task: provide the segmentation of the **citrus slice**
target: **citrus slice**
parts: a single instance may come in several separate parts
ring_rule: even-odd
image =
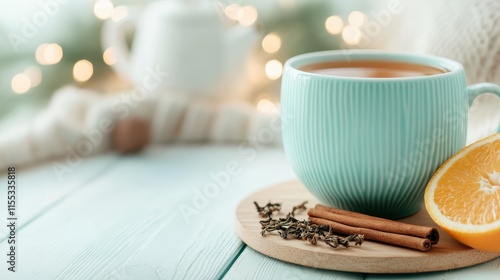
[[[476,249],[500,253],[500,133],[481,140],[464,148],[444,163],[433,176],[427,186],[425,193],[425,206],[432,219],[449,234],[460,242]]]

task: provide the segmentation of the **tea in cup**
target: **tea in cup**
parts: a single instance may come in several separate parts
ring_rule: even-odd
[[[288,119],[283,122],[283,142],[286,155],[295,173],[309,191],[325,204],[341,208],[393,219],[408,216],[418,211],[423,202],[423,194],[427,183],[440,165],[464,146],[466,142],[468,108],[477,95],[490,92],[500,96],[500,87],[490,83],[479,84],[467,87],[464,70],[460,63],[446,58],[424,55],[366,50],[349,52],[344,50],[312,53],[297,56],[288,60],[285,65],[282,83],[281,103],[282,115]]]

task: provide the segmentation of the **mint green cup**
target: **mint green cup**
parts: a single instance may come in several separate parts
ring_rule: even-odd
[[[484,83],[467,87],[463,67],[459,63],[445,58],[422,55],[376,51],[360,51],[348,52],[344,50],[312,53],[297,56],[288,60],[285,65],[282,83],[281,103],[284,150],[295,173],[308,190],[324,204],[377,216],[395,219],[408,216],[418,211],[422,204],[425,187],[433,174],[441,164],[463,147],[466,141],[468,109],[474,98],[483,93],[490,92],[500,96],[500,87],[494,84]],[[428,76],[396,78],[372,78],[338,77],[312,73],[298,69],[312,63],[347,60],[376,60],[406,62],[447,69],[446,73]]]

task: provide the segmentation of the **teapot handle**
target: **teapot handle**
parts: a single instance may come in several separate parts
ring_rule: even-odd
[[[135,6],[126,6],[128,14],[126,17],[116,22],[110,19],[104,22],[101,35],[101,42],[103,50],[110,48],[112,48],[116,58],[116,62],[110,66],[119,75],[131,82],[133,81],[133,77],[131,63],[130,50],[127,45],[126,38],[127,31],[136,27],[140,14],[140,8]]]

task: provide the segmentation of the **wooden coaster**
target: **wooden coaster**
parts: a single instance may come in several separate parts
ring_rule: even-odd
[[[263,254],[283,261],[316,268],[354,272],[375,273],[407,273],[426,272],[452,269],[474,265],[494,259],[500,255],[473,249],[458,242],[439,228],[440,242],[429,251],[425,252],[369,241],[365,241],[361,246],[335,249],[321,243],[313,245],[306,241],[298,240],[293,238],[283,239],[276,233],[269,233],[263,237],[259,234],[261,230],[259,222],[262,218],[257,213],[253,202],[257,201],[261,205],[270,201],[282,203],[282,215],[275,215],[283,218],[292,208],[305,200],[309,201],[307,207],[313,207],[318,201],[297,181],[291,181],[264,189],[249,196],[240,203],[236,211],[236,231],[240,238],[250,247]],[[421,225],[436,227],[423,206],[418,213],[400,221]],[[307,219],[307,213],[305,211],[295,216],[299,219]]]

